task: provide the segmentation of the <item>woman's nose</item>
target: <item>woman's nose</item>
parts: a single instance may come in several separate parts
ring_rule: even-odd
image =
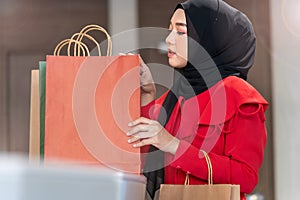
[[[166,40],[167,45],[170,45],[175,44],[175,39],[174,35],[175,37],[174,31],[170,31],[169,35],[167,36],[165,42]]]

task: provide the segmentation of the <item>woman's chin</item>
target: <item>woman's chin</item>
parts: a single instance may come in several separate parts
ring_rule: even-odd
[[[186,66],[187,65],[187,61],[184,59],[173,58],[169,58],[169,65],[174,68],[182,68]]]

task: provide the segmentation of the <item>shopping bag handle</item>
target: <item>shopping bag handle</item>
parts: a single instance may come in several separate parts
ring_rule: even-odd
[[[66,39],[62,41],[56,46],[56,47],[53,54],[55,56],[59,56],[60,54],[61,49],[65,46],[68,45],[72,45],[70,44],[74,43],[79,46],[79,48],[82,50],[83,54],[84,57],[86,52],[88,56],[90,55],[89,50],[86,44],[83,43],[73,39]],[[68,49],[68,53],[67,51],[68,56],[70,56],[70,49]]]
[[[203,154],[207,164],[208,168],[208,185],[212,185],[213,183],[213,177],[212,166],[211,161],[208,155],[204,150],[200,150]],[[190,184],[189,181],[189,174],[191,173],[187,172],[186,174],[186,178],[184,184],[184,185],[188,185]]]
[[[87,36],[87,33],[93,30],[99,31],[104,33],[106,35],[108,43],[107,52],[107,56],[111,56],[112,54],[112,43],[111,38],[107,31],[102,27],[101,26],[92,24],[93,25],[88,25],[85,27],[80,31],[78,36],[76,40],[80,42],[82,42],[82,39],[86,36]],[[101,55],[100,46],[98,45],[97,44],[99,55],[100,57]],[[80,51],[80,47],[78,47],[77,50]],[[76,48],[74,50],[76,53]],[[91,38],[88,37],[90,40]],[[75,45],[76,47],[76,44]]]
[[[211,185],[213,184],[213,175],[212,164],[210,159],[208,155],[204,150],[200,150],[203,154],[205,158],[208,168],[208,184]]]
[[[77,41],[74,45],[74,56],[80,56],[81,54],[80,48],[82,51],[82,49],[79,44],[79,43],[84,44],[82,41],[78,41],[78,39],[79,35],[81,37],[86,37],[92,41],[93,42],[94,42],[97,47],[99,54],[102,54],[99,52],[101,52],[99,43],[94,39],[96,38],[94,38],[88,34],[84,33],[75,33],[71,38],[71,40],[73,40]],[[70,55],[71,47],[72,44],[70,42],[68,45],[68,50],[67,50],[69,55]],[[78,49],[78,53],[77,51]],[[89,56],[89,53],[88,54]]]
[[[79,44],[85,44],[81,41],[78,41],[78,37],[86,37],[92,41],[93,42],[94,42],[97,47],[99,53],[99,57],[101,55],[101,51],[100,46],[98,42],[93,37],[86,33],[75,33],[71,38],[71,40],[74,40],[78,42],[75,42],[74,47],[74,56],[80,56],[81,54],[80,48],[82,50],[83,50],[80,46]],[[72,43],[70,43],[69,42],[67,51],[69,56],[70,56],[71,47]],[[89,50],[87,47],[88,51],[88,56],[90,56]],[[78,53],[77,51],[78,49]],[[83,52],[84,54],[84,51]]]

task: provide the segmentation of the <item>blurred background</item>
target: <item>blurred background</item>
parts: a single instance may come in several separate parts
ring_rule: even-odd
[[[45,60],[45,56],[53,54],[54,47],[62,40],[68,38],[87,24],[99,24],[108,30],[112,36],[126,30],[142,27],[157,27],[168,28],[170,17],[179,0],[64,0],[0,0],[0,152],[17,152],[28,153],[29,149],[30,89],[31,69],[38,69],[38,61]],[[298,199],[298,193],[300,174],[298,170],[300,163],[298,154],[300,145],[300,132],[298,126],[300,119],[300,91],[298,87],[300,76],[299,60],[300,54],[300,0],[254,0],[250,1],[238,0],[225,0],[230,4],[247,14],[254,26],[257,37],[257,47],[255,64],[250,72],[249,81],[260,91],[270,104],[267,114],[267,127],[269,135],[263,165],[260,171],[259,183],[254,192],[260,194],[260,198],[267,200],[281,200]],[[156,49],[143,49],[139,51],[146,62],[167,64],[167,56]],[[142,40],[136,34],[126,40],[122,41],[124,46],[130,43],[140,44]],[[103,35],[99,35],[100,40],[105,39]],[[163,92],[163,88],[159,88],[159,92]]]

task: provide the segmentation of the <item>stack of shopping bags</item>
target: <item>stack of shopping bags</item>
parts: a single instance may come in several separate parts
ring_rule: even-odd
[[[30,154],[32,158],[38,157],[46,164],[56,161],[82,165],[98,165],[110,167],[120,171],[132,173],[140,173],[141,168],[140,155],[140,150],[134,148],[127,143],[128,138],[125,134],[128,130],[127,123],[140,116],[139,63],[139,55],[129,55],[111,56],[112,48],[111,38],[105,29],[97,25],[88,25],[69,39],[64,40],[57,45],[53,55],[46,55],[46,61],[39,61],[39,70],[32,70],[31,97]],[[107,36],[107,56],[102,56],[99,42],[88,33],[92,31],[101,31]],[[93,41],[99,56],[90,56],[90,49],[84,40]],[[66,57],[61,55],[63,48],[67,53]]]

